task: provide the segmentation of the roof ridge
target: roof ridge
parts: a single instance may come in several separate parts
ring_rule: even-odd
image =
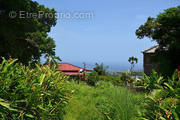
[[[154,45],[156,46],[153,46],[150,48],[143,51],[141,52],[144,53],[145,53],[157,47],[159,47],[159,45]]]
[[[67,64],[71,65],[75,67],[81,68],[82,67],[79,67],[75,65],[68,63],[57,63],[60,64]],[[84,68],[82,68],[82,69],[83,69]]]
[[[85,68],[80,67],[77,66],[66,62],[62,63],[57,63],[60,64],[67,64],[81,69],[83,69]],[[93,71],[90,69],[86,68],[84,69],[86,70]]]

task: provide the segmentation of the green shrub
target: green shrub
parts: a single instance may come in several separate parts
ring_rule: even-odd
[[[152,71],[152,72],[150,76],[145,75],[144,78],[144,88],[150,92],[154,89],[162,88],[162,86],[161,86],[164,80],[163,77],[158,75],[158,73],[153,70]]]
[[[121,79],[124,85],[125,86],[133,88],[133,83],[135,80],[131,75],[131,73],[129,72],[123,72],[121,75]]]
[[[99,81],[99,77],[97,72],[92,72],[88,74],[86,81],[88,85],[95,86],[98,81]]]
[[[129,72],[123,72],[121,76],[121,80],[124,82],[133,83],[134,81],[134,80],[131,76]]]
[[[100,81],[110,82],[115,86],[123,86],[122,79],[121,81],[121,76],[101,76],[99,77]]]
[[[144,85],[142,81],[140,80],[139,80],[134,83],[136,87],[137,86],[143,86]]]
[[[28,120],[33,119],[31,120],[40,119],[46,120],[51,119],[57,119],[61,120],[64,113],[64,108],[68,100],[68,94],[67,89],[65,85],[68,78],[67,77],[62,75],[58,72],[56,70],[54,65],[51,69],[49,66],[42,66],[36,65],[35,69],[31,69],[15,62],[18,60],[12,60],[10,59],[9,61],[5,60],[3,60],[2,64],[0,64],[0,96],[0,119],[7,120],[14,120],[19,119],[24,120]]]
[[[168,80],[161,78],[163,77],[158,77],[157,73],[154,70],[153,73],[152,72],[151,76],[147,76],[148,79],[146,79],[145,84],[145,88],[151,89],[150,90],[147,94],[145,101],[141,104],[144,106],[144,110],[142,114],[142,119],[154,120],[158,119],[159,120],[179,120],[180,118],[180,82],[176,72],[173,74],[171,78],[168,78]]]

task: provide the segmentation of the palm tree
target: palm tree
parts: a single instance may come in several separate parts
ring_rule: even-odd
[[[129,57],[128,61],[131,65],[130,71],[131,73],[133,69],[136,63],[137,64],[138,63],[138,59],[136,57],[132,56],[133,57]]]

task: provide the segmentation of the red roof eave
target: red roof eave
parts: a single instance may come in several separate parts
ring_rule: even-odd
[[[74,65],[66,63],[59,63],[58,66],[58,70],[62,71],[63,72],[69,71],[70,72],[76,72],[82,69],[84,68],[81,68]],[[92,72],[92,70],[88,69],[84,69],[85,72],[86,71]]]
[[[78,76],[78,75],[82,76],[83,74],[84,73],[72,72],[62,72],[62,74],[67,75]]]

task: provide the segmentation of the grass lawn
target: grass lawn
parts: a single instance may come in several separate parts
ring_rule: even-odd
[[[139,105],[143,97],[143,95],[130,91],[125,88],[119,87],[114,87],[111,83],[102,82],[95,88],[96,87],[91,87],[83,83],[78,84],[72,83],[71,86],[73,94],[72,99],[71,97],[70,102],[65,109],[66,113],[64,117],[64,120],[130,120],[134,120],[135,118],[138,114],[139,109]]]

